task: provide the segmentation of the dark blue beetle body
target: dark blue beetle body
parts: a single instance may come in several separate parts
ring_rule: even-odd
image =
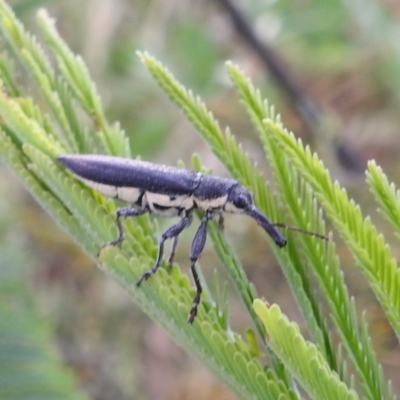
[[[122,242],[124,238],[120,218],[141,215],[148,212],[167,217],[177,216],[181,218],[179,222],[168,229],[164,232],[160,241],[158,258],[154,267],[143,275],[138,282],[138,286],[155,273],[161,264],[165,240],[174,239],[170,263],[172,264],[179,234],[191,224],[194,208],[203,209],[205,213],[193,241],[190,258],[192,271],[197,290],[189,316],[189,322],[192,323],[196,315],[202,289],[195,268],[195,264],[205,245],[208,221],[217,215],[222,220],[222,212],[246,214],[254,219],[261,225],[279,247],[286,246],[286,240],[273,223],[266,218],[254,205],[252,194],[235,180],[216,176],[203,175],[199,172],[141,161],[101,155],[62,155],[57,158],[62,164],[87,185],[110,197],[118,198],[132,204],[116,211],[116,220],[119,236],[108,245],[115,245]]]

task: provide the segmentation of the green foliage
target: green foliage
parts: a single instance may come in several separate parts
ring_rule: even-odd
[[[269,338],[269,345],[281,358],[286,360],[286,364],[295,377],[300,382],[313,399],[342,399],[355,400],[359,398],[354,390],[349,390],[346,386],[340,379],[338,375],[332,372],[326,360],[315,345],[306,342],[300,333],[298,326],[288,321],[287,317],[284,316],[278,306],[267,307],[261,300],[256,300],[254,304],[254,308],[266,327]]]
[[[77,390],[75,378],[72,371],[64,365],[54,343],[54,333],[49,321],[42,316],[38,310],[37,301],[32,290],[26,282],[26,276],[32,273],[28,268],[32,263],[34,256],[30,254],[23,244],[15,245],[14,240],[7,232],[12,215],[9,199],[1,204],[2,212],[0,216],[0,252],[1,256],[0,261],[0,396],[1,400],[12,399],[48,399],[81,400],[88,399],[84,394]]]
[[[335,253],[334,241],[328,242],[325,249],[324,244],[314,238],[304,235],[299,238],[303,245],[302,249],[308,261],[308,266],[313,272],[327,301],[337,329],[352,361],[354,366],[359,372],[359,378],[371,398],[377,398],[383,391],[384,381],[368,337],[359,332],[354,305],[349,298],[345,284],[339,266],[339,261]],[[288,154],[287,149],[280,146],[279,138],[289,136],[274,113],[262,99],[259,93],[252,88],[251,84],[238,69],[230,64],[229,68],[231,76],[252,119],[259,131],[275,175],[277,185],[285,203],[289,210],[295,225],[319,232],[322,228],[321,214],[317,213],[310,189],[302,182],[295,184],[298,180],[294,158],[285,159],[282,154]],[[321,311],[316,303],[314,291],[310,291],[309,282],[301,264],[297,263],[296,270],[300,276],[293,278],[289,275],[292,269],[287,273],[289,282],[303,312],[304,317],[309,320],[309,326],[312,334],[329,361],[332,367],[340,369],[341,360],[337,361],[332,346],[326,326],[326,322],[321,317]],[[320,163],[315,162],[312,169],[307,169],[308,165],[304,164],[299,172],[304,174],[306,178],[313,177],[312,183],[321,181],[320,175],[326,174]],[[293,143],[293,148],[299,157],[305,157],[307,150],[299,143]],[[346,205],[337,204],[337,208],[340,213]],[[294,262],[299,259],[300,255],[294,252]],[[374,379],[370,379],[370,370],[374,369]],[[362,321],[363,327],[362,332],[366,332],[367,328]],[[349,212],[349,219],[353,219],[353,214]],[[317,223],[311,223],[317,216]],[[314,192],[317,197],[320,190]],[[306,306],[308,300],[311,306]],[[277,138],[276,133],[282,135]]]
[[[0,399],[49,399],[82,400],[87,398],[76,390],[72,374],[62,364],[54,349],[52,333],[47,321],[39,315],[33,304],[32,294],[17,280],[4,280],[3,270],[5,266],[0,267],[2,278],[0,286]]]
[[[382,304],[393,327],[398,337],[400,332],[400,294],[398,290],[400,282],[400,271],[394,258],[391,254],[390,248],[384,242],[383,235],[379,234],[369,218],[363,218],[359,207],[353,200],[349,200],[345,190],[336,182],[332,182],[327,171],[323,167],[322,162],[308,149],[304,149],[295,138],[272,120],[266,120],[265,124],[273,137],[283,149],[293,156],[293,161],[308,182],[316,191],[316,196],[320,202],[351,250],[362,272],[365,273],[378,299]]]
[[[359,320],[353,300],[348,295],[332,235],[327,243],[316,236],[288,234],[288,247],[279,250],[267,237],[287,279],[304,318],[312,343],[306,342],[299,330],[274,306],[269,308],[260,302],[254,286],[249,282],[237,256],[215,225],[211,223],[210,234],[216,249],[247,309],[271,362],[268,368],[260,361],[255,332],[247,330],[248,344],[230,329],[225,290],[213,300],[211,291],[206,292],[194,324],[189,326],[187,318],[194,292],[188,279],[175,265],[171,272],[164,266],[154,277],[139,288],[134,285],[143,272],[152,266],[157,252],[157,236],[147,215],[124,222],[126,240],[120,247],[104,248],[97,259],[98,249],[116,235],[114,221],[115,205],[76,180],[55,161],[59,153],[99,152],[127,157],[131,155],[128,140],[118,124],[108,123],[96,88],[82,59],[72,53],[60,37],[44,10],[38,14],[39,25],[53,61],[35,39],[27,33],[6,5],[0,0],[0,28],[14,51],[13,56],[21,62],[34,79],[47,106],[39,107],[26,88],[18,85],[14,77],[9,54],[0,61],[0,77],[3,86],[0,92],[0,153],[46,210],[99,263],[99,267],[123,286],[139,306],[163,326],[182,347],[199,359],[239,396],[246,399],[298,399],[297,381],[313,399],[373,399],[394,398],[372,348],[365,319]],[[337,183],[333,183],[320,160],[284,129],[278,116],[238,68],[228,62],[227,68],[243,105],[259,134],[272,170],[278,195],[274,195],[259,168],[254,165],[227,128],[223,131],[203,102],[183,87],[161,63],[146,53],[139,53],[141,60],[170,99],[183,111],[230,173],[253,192],[257,206],[274,221],[290,221],[296,227],[325,234],[323,211],[343,238],[381,304],[398,337],[400,324],[399,271],[388,247],[369,219],[363,219],[360,209]],[[368,181],[386,217],[398,229],[398,194],[378,167],[370,163]],[[340,346],[333,345],[332,324],[339,335]],[[196,169],[202,169],[201,164],[196,157],[193,162]]]

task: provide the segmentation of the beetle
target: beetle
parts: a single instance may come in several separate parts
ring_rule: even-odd
[[[138,287],[156,273],[161,264],[164,251],[164,244],[167,239],[173,239],[172,249],[168,264],[172,265],[180,233],[192,223],[194,209],[199,209],[205,212],[192,242],[190,256],[190,265],[196,288],[196,291],[189,314],[188,322],[192,324],[196,316],[202,293],[202,287],[195,266],[204,248],[207,234],[207,226],[210,220],[217,216],[221,224],[223,220],[222,213],[245,214],[254,219],[270,236],[278,247],[284,247],[287,241],[276,226],[296,230],[318,236],[323,236],[295,228],[288,227],[282,224],[274,224],[258,210],[254,203],[252,194],[235,180],[218,176],[206,175],[196,171],[167,166],[143,161],[103,155],[60,155],[56,159],[88,186],[109,197],[117,198],[129,203],[130,206],[118,209],[115,216],[119,237],[105,245],[117,245],[125,239],[121,222],[122,218],[150,213],[164,217],[180,217],[180,221],[167,229],[161,236],[157,258],[153,267],[142,275],[137,282]]]

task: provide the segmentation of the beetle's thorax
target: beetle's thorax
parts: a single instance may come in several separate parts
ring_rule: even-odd
[[[184,212],[188,213],[197,208],[206,211],[223,211],[227,203],[231,190],[238,185],[237,181],[231,179],[211,176],[199,174],[198,185],[192,192],[185,195],[179,195],[144,192],[141,203],[136,205],[142,207],[146,206],[150,209],[152,213],[162,216],[169,217],[181,215]]]
[[[190,212],[196,208],[206,211],[224,211],[231,193],[236,187],[240,186],[237,181],[231,179],[199,174],[198,185],[192,192],[185,195],[178,195],[148,192],[143,193],[140,204],[136,203],[136,205],[142,208],[147,206],[152,213],[162,216],[169,217],[181,215],[184,212]],[[233,206],[228,206],[227,212],[238,212]]]
[[[225,178],[206,175],[202,175],[202,178],[199,184],[193,192],[192,196],[196,207],[205,211],[210,210],[221,210],[225,205],[231,188],[238,184],[236,181],[231,179]]]

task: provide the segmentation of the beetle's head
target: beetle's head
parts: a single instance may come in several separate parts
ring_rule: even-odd
[[[230,213],[245,213],[254,206],[253,197],[251,193],[241,185],[235,185],[230,191],[226,202],[224,207],[224,211]]]
[[[252,194],[246,189],[240,185],[236,185],[230,190],[224,209],[225,212],[246,214],[255,220],[272,238],[279,247],[284,247],[286,244],[286,240],[272,222],[258,210],[254,203]]]

